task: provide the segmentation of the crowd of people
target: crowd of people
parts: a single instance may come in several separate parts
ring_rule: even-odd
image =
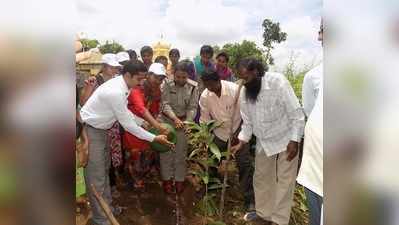
[[[193,121],[199,123],[214,120],[222,124],[213,131],[215,144],[221,149],[227,149],[228,141],[232,143],[231,151],[238,167],[239,183],[244,195],[244,206],[247,211],[243,219],[259,224],[272,224],[285,225],[289,223],[294,191],[297,181],[305,187],[311,215],[311,224],[320,224],[320,216],[322,200],[322,145],[318,136],[311,133],[319,127],[320,116],[311,114],[315,107],[318,114],[322,113],[322,98],[319,94],[322,84],[322,69],[312,70],[309,76],[305,76],[304,95],[305,112],[287,78],[282,74],[268,71],[267,67],[261,61],[251,57],[241,59],[235,66],[234,71],[228,67],[229,55],[224,52],[215,55],[212,46],[204,45],[193,61],[180,59],[180,50],[171,48],[168,56],[158,56],[153,60],[153,49],[149,46],[141,47],[139,60],[135,51],[131,50],[114,54],[103,54],[102,59],[103,65],[100,73],[85,80],[81,86],[77,85],[77,138],[79,142],[78,156],[80,168],[84,167],[84,180],[93,215],[92,220],[94,224],[101,225],[109,224],[90,186],[94,187],[111,207],[114,214],[121,214],[121,207],[112,206],[112,197],[119,194],[115,187],[115,177],[128,172],[132,188],[139,191],[145,191],[145,176],[149,174],[160,175],[163,191],[167,194],[180,194],[185,190],[187,171],[186,164],[188,145],[187,135],[184,130],[186,121]],[[305,149],[303,155],[302,166],[298,176],[300,144],[305,131]],[[162,144],[174,150],[158,152],[151,149],[151,142]],[[172,143],[168,138],[171,131],[168,124],[176,129],[176,142]],[[312,126],[305,129],[305,117],[312,121]],[[158,136],[148,131],[153,127],[159,132]],[[307,142],[307,132],[312,139]]]

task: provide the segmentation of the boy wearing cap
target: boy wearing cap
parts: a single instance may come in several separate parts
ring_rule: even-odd
[[[174,178],[175,182],[175,186],[177,193],[181,193],[183,190],[183,184],[186,174],[186,154],[188,145],[184,130],[184,121],[192,121],[197,112],[198,102],[198,93],[197,82],[188,79],[190,68],[190,62],[185,60],[178,63],[175,68],[174,78],[170,80],[166,80],[161,87],[162,93],[162,107],[163,119],[176,127],[176,131],[177,141],[175,151],[163,153],[160,154],[161,168],[161,174],[163,181],[163,188],[166,193],[173,193],[173,183],[172,179]]]
[[[164,66],[159,63],[153,63],[149,69],[149,74],[143,85],[133,88],[128,98],[128,109],[133,113],[143,119],[151,125],[161,131],[162,134],[167,134],[168,130],[158,122],[155,118],[157,118],[160,112],[161,94],[160,86],[166,77],[166,72]],[[156,157],[155,152],[149,150],[148,142],[142,140],[130,133],[126,131],[123,141],[125,149],[129,150],[131,157],[129,161],[129,172],[135,180],[134,184],[134,188],[139,189],[145,189],[144,179],[144,175],[150,171],[150,167],[155,159]]]

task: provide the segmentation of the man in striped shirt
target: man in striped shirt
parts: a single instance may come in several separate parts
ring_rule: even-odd
[[[301,139],[303,135],[304,125],[304,115],[303,110],[288,80],[281,74],[277,73],[265,72],[265,68],[259,60],[250,58],[239,61],[238,68],[240,76],[245,82],[240,98],[240,110],[243,123],[238,137],[241,142],[232,148],[233,153],[241,149],[250,139],[253,133],[256,137],[257,142],[256,145],[255,168],[253,183],[255,195],[255,205],[257,213],[257,220],[262,224],[269,224],[288,225],[293,199],[298,163],[298,143]]]

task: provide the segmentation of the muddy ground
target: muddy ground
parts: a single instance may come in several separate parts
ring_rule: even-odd
[[[114,197],[114,203],[124,208],[123,214],[116,217],[120,225],[199,225],[206,224],[206,218],[199,213],[196,206],[202,195],[201,193],[195,191],[193,187],[187,181],[185,190],[177,199],[175,195],[165,195],[162,189],[161,183],[157,177],[146,179],[146,190],[143,192],[136,190],[127,184],[118,184],[119,196]],[[245,213],[243,209],[243,198],[238,185],[238,176],[230,177],[230,186],[227,190],[224,218],[224,222],[228,225],[247,225],[252,223],[246,222],[242,219]],[[77,215],[77,224],[82,225],[92,225],[91,221],[86,219],[90,211],[83,209]],[[218,220],[218,216],[208,217],[208,220]],[[220,192],[216,191],[217,195],[216,199],[220,198]]]

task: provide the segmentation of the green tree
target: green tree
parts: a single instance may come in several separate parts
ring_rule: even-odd
[[[220,49],[218,53],[222,51],[226,52],[229,56],[230,59],[228,65],[234,71],[235,75],[237,71],[235,69],[236,64],[242,59],[246,57],[252,57],[256,58],[260,60],[266,64],[266,59],[263,50],[257,46],[255,42],[246,40],[244,40],[240,43],[230,43],[226,44]]]
[[[90,49],[95,48],[99,45],[99,41],[95,39],[83,39],[79,40],[81,41],[83,48],[84,51],[86,51]]]
[[[266,48],[266,57],[268,64],[272,65],[274,64],[274,60],[271,55],[271,52],[274,47],[273,44],[276,43],[280,43],[286,40],[287,36],[287,33],[281,31],[279,22],[275,23],[270,19],[265,19],[262,24],[262,25],[264,29],[263,37],[264,39],[263,44]]]
[[[222,50],[220,47],[221,46],[215,45],[211,47],[213,48],[215,57],[216,57],[216,55],[220,53]]]
[[[114,41],[110,42],[111,41],[106,41],[106,43],[100,46],[99,47],[100,52],[103,54],[109,53],[113,53],[115,54],[121,51],[125,51],[124,47],[120,44]]]

